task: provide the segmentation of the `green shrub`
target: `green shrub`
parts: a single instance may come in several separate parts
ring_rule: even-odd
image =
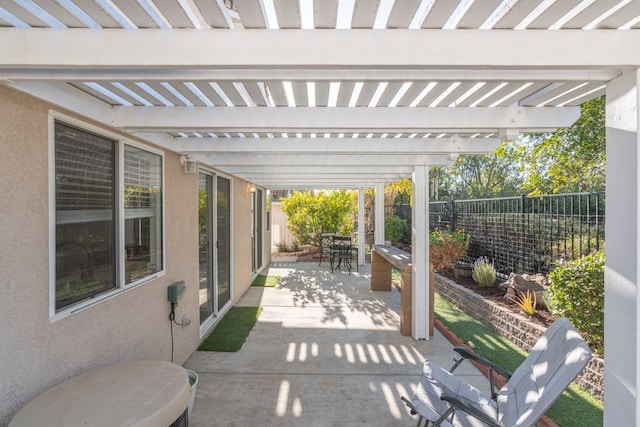
[[[276,246],[278,250],[279,253],[283,253],[290,252],[290,250],[285,241],[276,244]]]
[[[481,287],[490,287],[494,286],[496,279],[496,270],[494,266],[487,257],[480,257],[474,262],[473,267],[472,277],[475,282]]]
[[[385,219],[385,240],[389,240],[394,244],[405,239],[407,232],[408,226],[406,220],[401,218],[397,216],[390,216]]]
[[[276,244],[276,246],[278,250],[278,252],[282,253],[297,252],[299,251],[299,247],[298,242],[294,240],[291,245],[291,247],[290,247],[285,243],[287,242],[280,242]]]
[[[603,353],[604,335],[604,269],[605,259],[603,251],[599,251],[577,260],[568,262],[552,271],[549,276],[551,283],[549,289],[549,302],[555,314],[569,318],[587,341],[595,353]]]
[[[433,265],[434,269],[440,271],[452,268],[452,264],[463,257],[469,245],[469,236],[461,230],[455,231],[447,229],[441,230],[436,229],[430,233],[430,260]]]
[[[300,192],[296,191],[291,196],[281,199],[281,210],[287,214],[287,225],[297,243],[302,245],[312,243],[319,246],[321,232],[336,233],[348,236],[353,230],[352,214],[355,209],[353,198],[349,193],[343,190],[322,193],[315,194],[310,191]]]

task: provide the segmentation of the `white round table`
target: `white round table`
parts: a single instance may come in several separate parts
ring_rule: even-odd
[[[56,426],[98,426],[110,427],[119,426],[169,426],[181,416],[187,408],[191,392],[186,370],[179,365],[164,361],[139,361],[115,365],[95,370],[73,378],[46,391],[25,405],[14,417],[8,426],[13,427]]]

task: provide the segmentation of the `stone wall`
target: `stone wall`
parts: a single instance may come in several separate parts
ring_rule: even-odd
[[[466,288],[457,284],[449,279],[440,275],[435,275],[435,290],[443,297],[457,306],[470,315],[501,335],[505,337],[524,350],[528,352],[544,332],[545,328],[528,321],[525,317],[492,303]],[[593,357],[583,372],[576,380],[579,385],[598,399],[603,399],[603,392],[604,360],[599,357]]]

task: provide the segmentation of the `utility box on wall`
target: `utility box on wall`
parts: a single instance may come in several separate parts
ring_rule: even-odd
[[[184,295],[186,291],[186,286],[183,280],[172,284],[168,286],[168,301],[172,303],[177,303]]]

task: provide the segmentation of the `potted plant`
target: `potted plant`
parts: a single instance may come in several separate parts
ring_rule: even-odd
[[[454,274],[456,278],[471,278],[473,273],[473,267],[471,263],[464,262],[460,261],[453,262],[453,268]]]
[[[190,417],[193,407],[195,399],[198,381],[198,376],[196,372],[192,370],[188,369],[186,369],[188,376],[189,382],[191,386],[191,396],[188,405],[188,416]]]
[[[430,260],[435,270],[440,271],[452,269],[452,264],[464,256],[469,245],[470,238],[463,230],[437,229],[431,232],[429,237],[430,251]]]

